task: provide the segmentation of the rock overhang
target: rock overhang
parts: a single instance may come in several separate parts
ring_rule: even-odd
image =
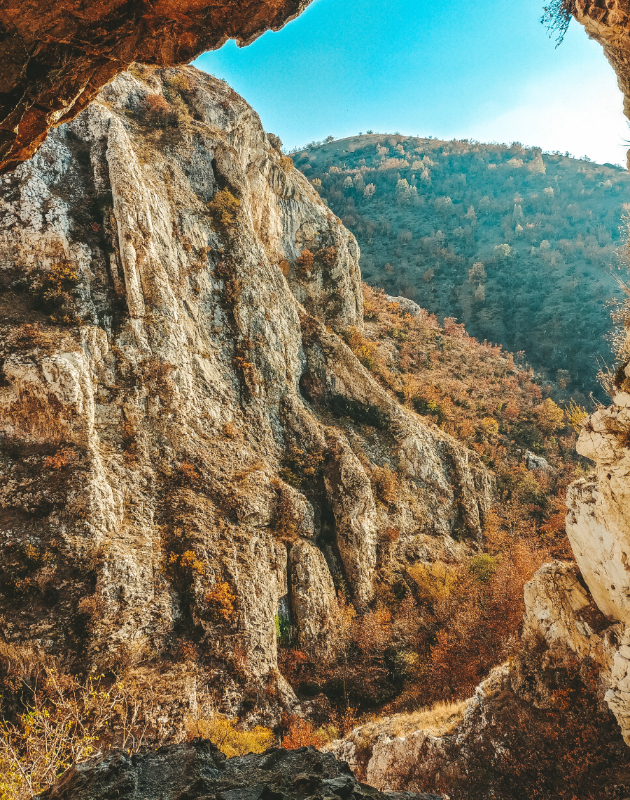
[[[219,48],[229,39],[235,39],[241,47],[249,44],[267,30],[278,30],[304,10],[312,0],[240,0],[227,4],[218,0],[161,0],[157,3],[109,1],[93,5],[74,0],[61,4],[46,0],[23,3],[18,0],[0,0],[0,172],[10,171],[33,155],[45,139],[50,129],[75,118],[116,75],[124,71],[134,62],[162,66],[184,65],[205,51]]]

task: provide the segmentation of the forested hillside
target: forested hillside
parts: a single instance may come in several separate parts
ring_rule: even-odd
[[[617,278],[626,279],[627,271],[616,253],[621,243],[619,228],[630,207],[630,176],[623,169],[524,147],[515,142],[512,146],[370,134],[310,147],[293,155],[296,164],[360,242],[363,278],[371,285],[384,287],[389,294],[407,296],[440,318],[454,316],[478,339],[500,344],[531,364],[554,389],[556,399],[585,401],[590,392],[603,396],[596,377],[601,366],[612,364],[610,300],[622,294]]]

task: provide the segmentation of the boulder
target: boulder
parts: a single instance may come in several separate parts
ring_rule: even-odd
[[[38,796],[42,800],[106,800],[114,797],[118,800],[204,800],[215,797],[220,800],[325,800],[441,800],[440,796],[433,794],[414,794],[410,792],[384,793],[357,781],[346,764],[337,760],[332,754],[323,754],[311,747],[303,747],[296,750],[271,749],[264,753],[226,759],[215,746],[197,738],[190,743],[165,746],[157,750],[145,749],[131,756],[120,750],[73,766],[51,789]]]

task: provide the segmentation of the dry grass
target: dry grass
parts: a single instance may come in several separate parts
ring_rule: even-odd
[[[471,700],[467,699],[462,701],[444,702],[439,702],[430,707],[420,709],[414,712],[399,714],[387,717],[378,717],[363,725],[361,729],[364,738],[371,739],[383,734],[393,737],[405,737],[417,731],[421,730],[434,736],[443,736],[452,734],[462,721],[466,710]]]
[[[274,743],[274,733],[268,728],[257,726],[249,730],[240,730],[236,727],[237,722],[222,715],[218,714],[208,719],[186,720],[186,727],[189,738],[200,737],[208,740],[217,746],[221,752],[229,758],[254,753],[262,753]]]

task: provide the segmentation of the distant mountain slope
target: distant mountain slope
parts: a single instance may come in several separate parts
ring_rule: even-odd
[[[407,296],[440,317],[456,316],[473,336],[498,343],[514,353],[525,351],[525,358],[565,395],[577,397],[593,392],[602,395],[595,376],[603,362],[613,362],[610,341],[611,319],[607,301],[621,294],[615,276],[627,278],[615,252],[620,244],[619,227],[630,206],[630,175],[622,169],[522,147],[416,138],[391,135],[367,135],[326,143],[293,155],[295,163],[359,240],[363,278],[372,285],[385,287],[390,294]]]

